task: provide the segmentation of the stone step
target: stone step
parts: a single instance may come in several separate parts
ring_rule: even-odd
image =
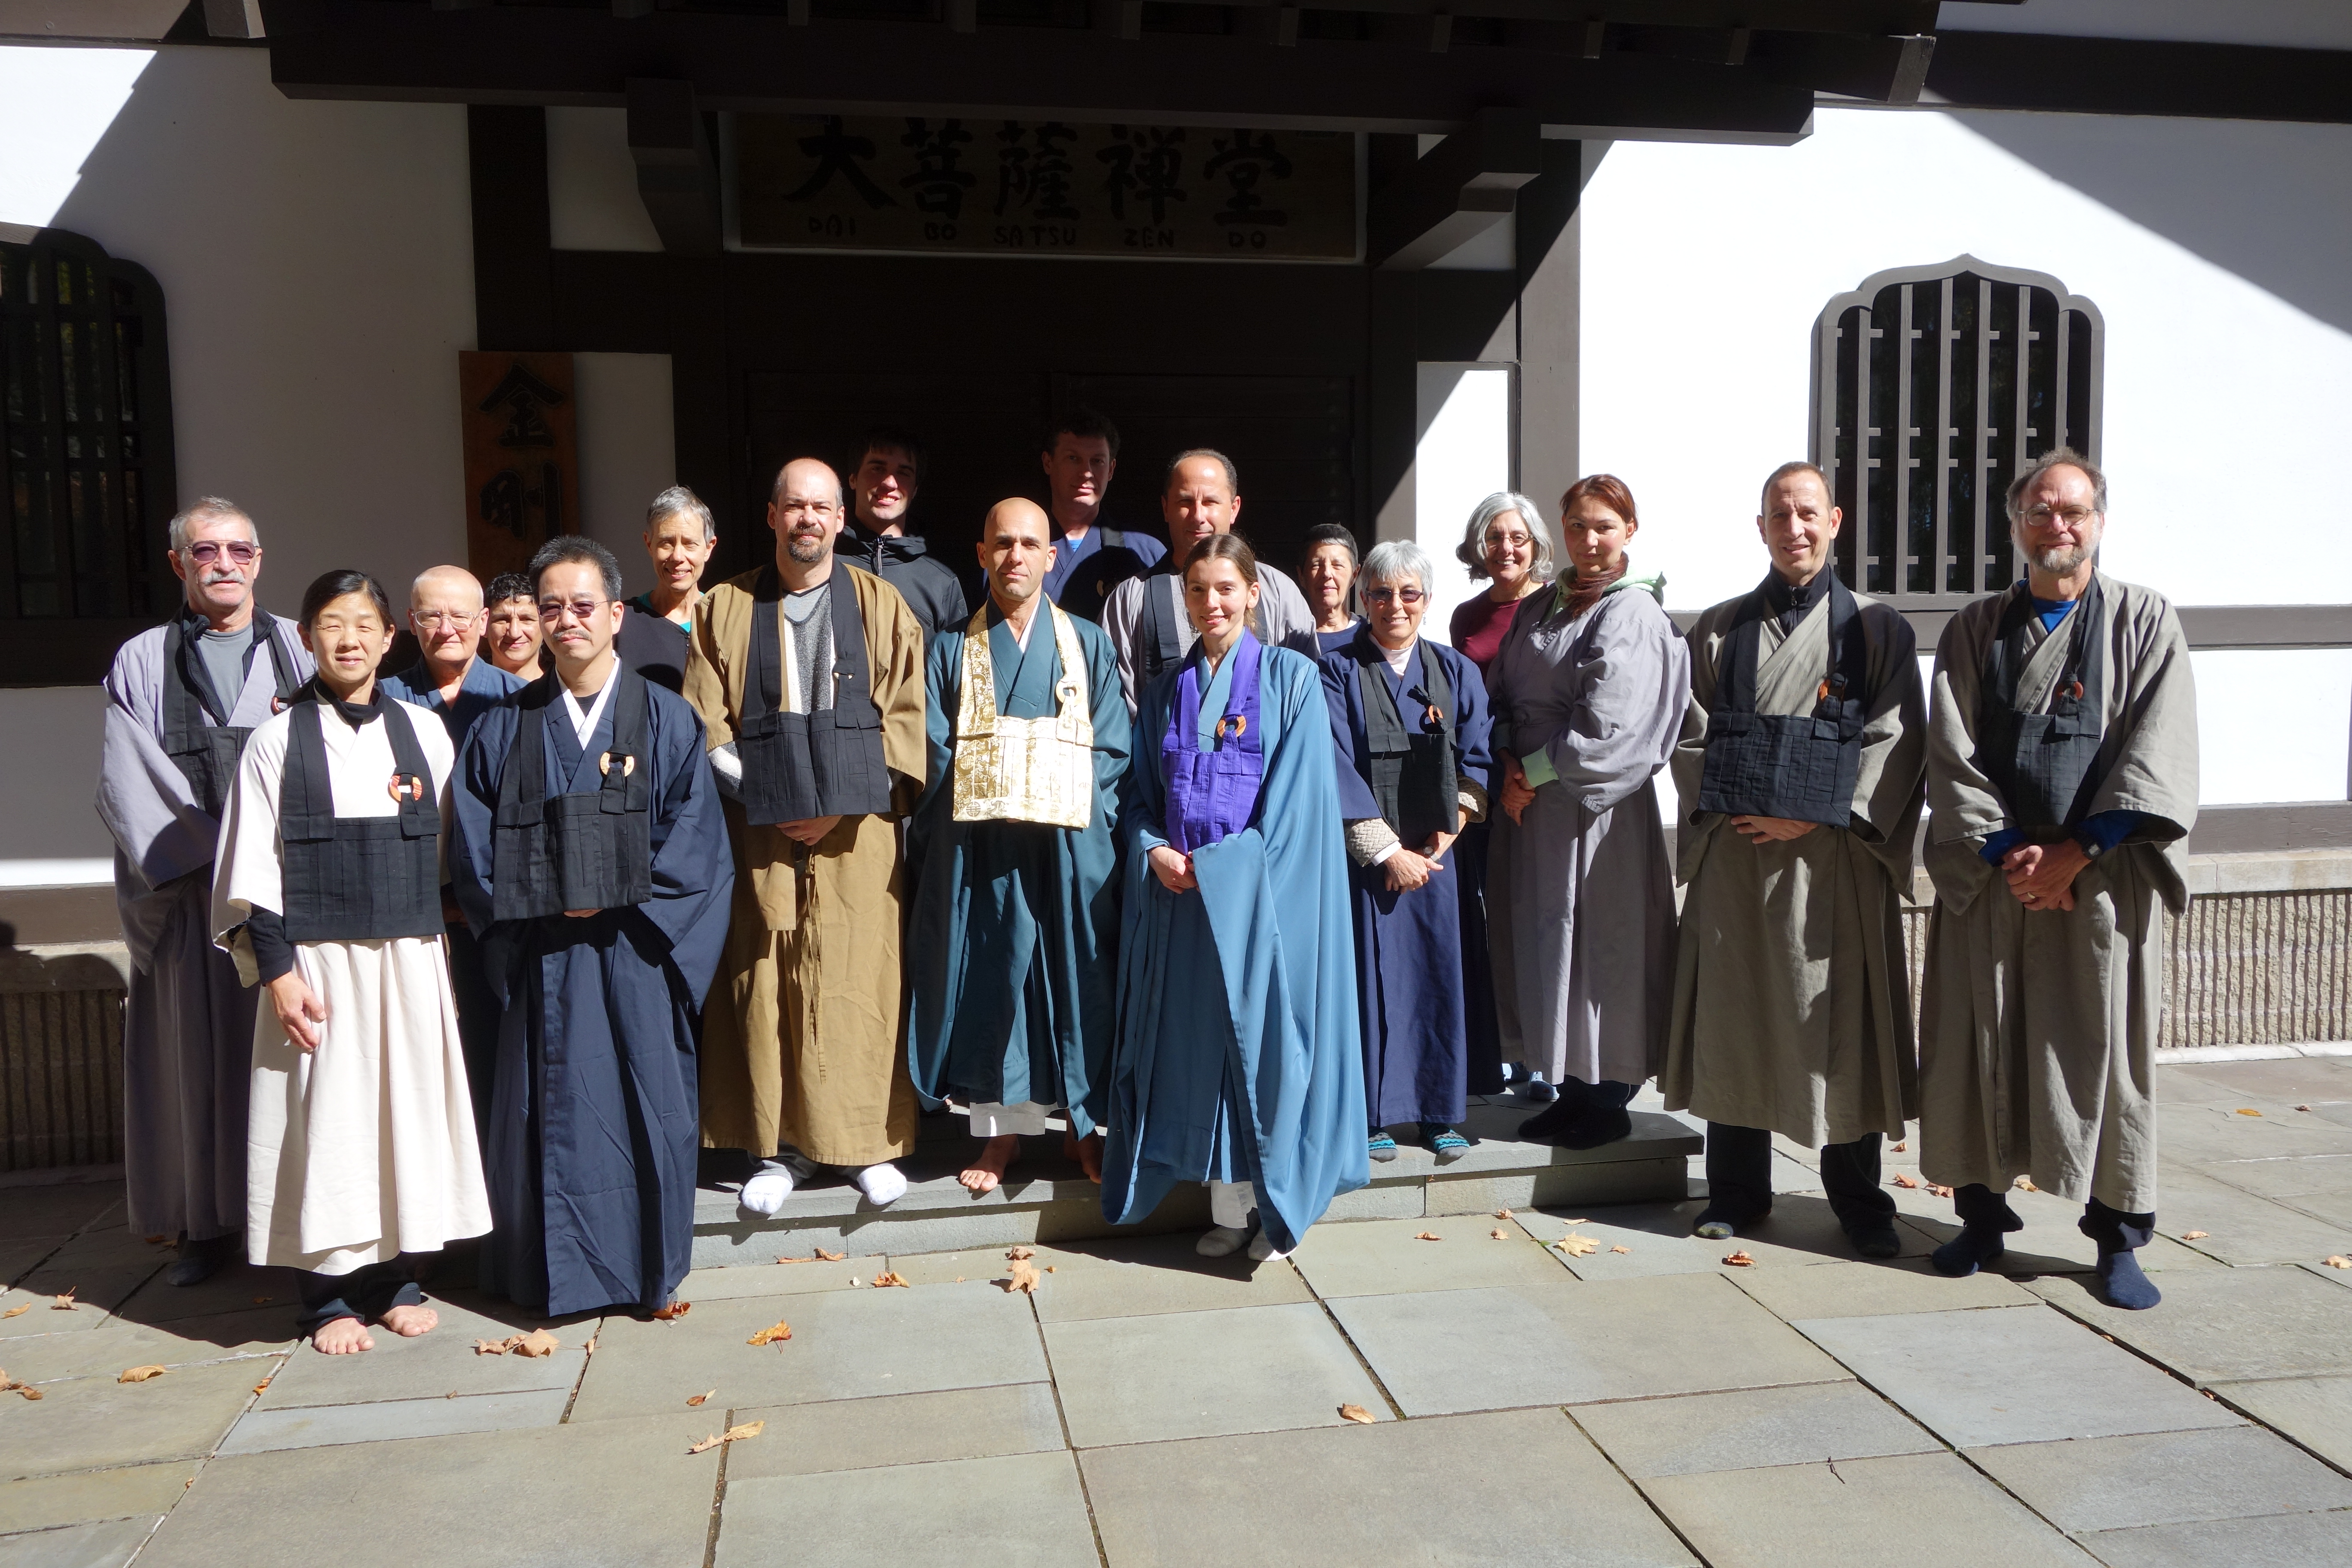
[[[961,1114],[924,1119],[917,1150],[898,1164],[911,1184],[888,1209],[875,1207],[843,1177],[829,1171],[793,1193],[772,1219],[746,1215],[737,1205],[733,1186],[703,1188],[697,1196],[692,1259],[695,1268],[769,1263],[789,1257],[807,1258],[817,1247],[855,1255],[925,1252],[1199,1228],[1209,1224],[1205,1187],[1180,1186],[1141,1224],[1119,1227],[1103,1219],[1100,1192],[1063,1152],[1058,1134],[1025,1140],[1021,1158],[997,1191],[975,1197],[954,1179],[974,1145]],[[1686,1157],[1701,1152],[1702,1138],[1671,1116],[1635,1110],[1629,1138],[1596,1150],[1576,1151],[1516,1140],[1515,1128],[1538,1107],[1498,1096],[1492,1103],[1473,1105],[1461,1131],[1474,1142],[1464,1157],[1441,1167],[1423,1148],[1403,1145],[1396,1161],[1374,1164],[1370,1185],[1335,1199],[1326,1217],[1333,1220],[1473,1214],[1500,1209],[1681,1200],[1686,1194]]]

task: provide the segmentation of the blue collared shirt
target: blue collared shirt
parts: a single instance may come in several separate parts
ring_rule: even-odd
[[[478,657],[468,666],[455,703],[444,703],[431,671],[423,661],[378,683],[387,696],[432,710],[440,717],[453,743],[459,746],[475,721],[510,694],[523,689],[529,682]]]

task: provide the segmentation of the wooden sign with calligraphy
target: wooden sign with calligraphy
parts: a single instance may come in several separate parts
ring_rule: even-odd
[[[735,158],[740,237],[745,246],[994,254],[1146,255],[1274,260],[1353,259],[1357,253],[1357,142],[1349,133],[983,120],[741,114],[736,121]]]
[[[522,571],[538,547],[551,537],[578,531],[576,415],[572,359],[569,353],[461,352],[459,371],[467,521],[467,568],[486,584],[499,573]]]

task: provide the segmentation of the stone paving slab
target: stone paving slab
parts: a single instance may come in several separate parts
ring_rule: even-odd
[[[198,1461],[192,1459],[28,1479],[0,1484],[0,1534],[142,1515],[152,1520],[176,1504],[198,1469]]]
[[[2197,1173],[2260,1197],[2295,1205],[2300,1199],[2312,1196],[2338,1196],[2352,1192],[2352,1153],[2293,1159],[2241,1161],[2200,1167]]]
[[[247,1411],[224,1441],[219,1451],[223,1456],[551,1426],[561,1421],[570,1399],[569,1386],[515,1393],[383,1400],[369,1403]]]
[[[2124,1311],[2102,1304],[2078,1280],[2037,1280],[2034,1291],[2200,1385],[2222,1381],[2352,1373],[2352,1294],[2334,1289],[2305,1269],[2273,1268],[2219,1270],[2167,1277],[2161,1283],[2165,1300],[2150,1311]]]
[[[32,1534],[0,1536],[0,1568],[123,1568],[147,1540],[159,1520],[152,1515],[116,1521],[86,1523]]]
[[[1196,1234],[1087,1239],[1032,1247],[1027,1260],[1041,1277],[1034,1300],[1041,1321],[1053,1322],[1312,1300],[1312,1293],[1287,1260],[1254,1261],[1244,1253],[1222,1258],[1202,1258],[1195,1250]],[[918,1288],[936,1283],[1009,1280],[1011,1265],[1007,1248],[988,1247],[938,1254],[891,1257],[887,1264]]]
[[[2013,1307],[1930,1314],[1803,1320],[1793,1325],[1865,1381],[1957,1447],[2239,1426],[2236,1415],[2063,1315],[2041,1307]]]
[[[2025,1227],[2008,1236],[2004,1254],[1990,1267],[2013,1279],[2040,1274],[2088,1272],[2095,1265],[2096,1247],[2078,1227],[2084,1206],[2045,1192],[2013,1189],[2006,1195]],[[1903,1224],[1927,1237],[1931,1249],[1959,1234],[1951,1199],[1934,1195],[1924,1189],[1892,1189]],[[2217,1268],[2216,1259],[2162,1233],[2138,1253],[2142,1268],[2150,1273]],[[2185,1223],[2176,1226],[2168,1205],[2158,1214],[2163,1231],[2203,1227]],[[2164,1179],[2168,1184],[2175,1178],[2168,1169]]]
[[[2233,1267],[2311,1261],[2352,1251],[2352,1231],[2334,1226],[2279,1203],[2254,1195],[2214,1176],[2215,1167],[2200,1171],[2170,1170],[2163,1175],[2158,1223],[2163,1231],[2176,1238],[2189,1229],[2208,1232],[2188,1245]]]
[[[29,1275],[42,1261],[55,1253],[63,1243],[63,1238],[51,1237],[0,1242],[0,1291],[7,1289],[21,1276]]]
[[[1844,1371],[1725,1279],[1699,1274],[1618,1281],[1351,1298],[1330,1304],[1351,1339],[1408,1416],[1843,1380]]]
[[[112,1310],[141,1286],[158,1265],[109,1267],[66,1273],[43,1267],[0,1294],[0,1314],[27,1305],[31,1310],[16,1317],[0,1317],[0,1342],[29,1336],[92,1330],[108,1321]],[[74,1304],[69,1310],[55,1307],[58,1296],[71,1289]]]
[[[185,1367],[138,1384],[121,1384],[111,1374],[45,1384],[39,1403],[11,1399],[0,1425],[0,1480],[207,1455],[252,1399],[268,1363],[236,1362]]]
[[[2174,1104],[2158,1106],[2158,1147],[2162,1159],[2175,1168],[2244,1161],[2352,1153],[2352,1129],[2336,1124],[2313,1110],[2297,1110],[2296,1103],[2265,1097],[2226,1098],[2197,1105]]]
[[[27,1237],[67,1237],[110,1215],[120,1215],[123,1191],[120,1179],[97,1183],[71,1183],[9,1188],[0,1205],[0,1239],[11,1240]]]
[[[1937,1273],[1924,1258],[1889,1262],[1834,1263],[1802,1268],[1759,1267],[1724,1270],[1727,1278],[1783,1320],[1887,1315],[2035,1304],[2039,1299],[2003,1275],[1984,1271],[1956,1280]]]
[[[812,1293],[782,1300],[754,1298],[698,1303],[688,1318],[671,1323],[608,1318],[573,1410],[574,1422],[673,1411],[689,1395],[718,1386],[720,1404],[733,1407],[804,1403],[1044,1380],[1048,1376],[1028,1298],[976,1282],[926,1289],[871,1289]],[[791,1324],[793,1339],[761,1348],[747,1344],[749,1335],[781,1320]]]
[[[428,1303],[439,1313],[439,1326],[425,1334],[407,1339],[378,1325],[369,1330],[375,1349],[363,1353],[330,1356],[314,1352],[306,1342],[293,1352],[260,1400],[261,1409],[341,1405],[571,1388],[578,1381],[586,1358],[584,1344],[598,1330],[593,1321],[554,1328],[562,1348],[543,1358],[477,1353],[477,1340],[502,1341],[517,1331],[507,1322],[475,1310],[470,1305],[433,1295]]]
[[[1047,1324],[1044,1330],[1072,1445],[1078,1448],[1340,1424],[1339,1405],[1355,1403],[1381,1420],[1391,1415],[1385,1399],[1318,1304],[1304,1303]]]
[[[2221,1383],[2210,1386],[2224,1400],[2288,1436],[2340,1468],[2352,1469],[2352,1377],[2336,1376]]]
[[[914,1465],[1062,1450],[1066,1446],[1058,1405],[1050,1384],[1033,1383],[793,1405],[738,1407],[730,1412],[730,1421],[764,1420],[763,1441],[734,1448],[728,1466],[730,1489],[740,1479]]]
[[[176,1258],[176,1248],[170,1244],[155,1242],[117,1226],[90,1227],[56,1246],[44,1263],[47,1268],[68,1271],[124,1266],[162,1266]]]
[[[871,1254],[835,1261],[818,1259],[799,1263],[702,1268],[691,1270],[675,1292],[675,1299],[691,1302],[764,1296],[784,1296],[852,1288],[853,1280],[868,1280],[887,1266],[880,1256]]]
[[[299,1311],[299,1276],[291,1268],[260,1268],[240,1262],[226,1266],[193,1287],[177,1287],[164,1280],[160,1264],[145,1274],[143,1287],[120,1306],[121,1314],[134,1322],[163,1323],[264,1306],[278,1306]]]
[[[1586,1437],[1556,1410],[1537,1410],[1088,1450],[1079,1458],[1109,1568],[1194,1568],[1212,1560],[1282,1564],[1282,1568],[1358,1568],[1388,1563],[1508,1563],[1534,1568],[1682,1568],[1695,1560]],[[1203,1542],[1208,1531],[1244,1549],[1212,1549]]]
[[[1944,1450],[1930,1434],[1876,1394],[1856,1383],[1847,1382],[1574,1406],[1570,1414],[1626,1474],[1637,1481],[1661,1477]]]
[[[2082,1544],[2108,1568],[2340,1568],[2352,1559],[2352,1513],[2310,1513],[2120,1531],[2084,1537]]]
[[[147,1364],[178,1366],[246,1356],[268,1356],[285,1353],[295,1342],[289,1314],[262,1309],[173,1324],[169,1331],[110,1319],[89,1332],[65,1332],[9,1341],[4,1353],[11,1376],[36,1384],[56,1379],[116,1373],[128,1367]]]
[[[1098,1568],[1095,1537],[1073,1456],[1060,1450],[883,1468],[738,1479],[731,1465],[715,1562],[722,1568],[771,1568],[781,1561],[800,1568],[874,1568],[875,1563],[1019,1564],[1021,1568]]]
[[[139,1560],[142,1568],[415,1568],[418,1563],[563,1564],[565,1568],[665,1568],[701,1562],[719,1471],[719,1451],[688,1456],[688,1446],[717,1426],[700,1411],[652,1417],[330,1447],[310,1447],[214,1459]]]
[[[1595,1253],[1563,1259],[1579,1279],[1596,1281],[1684,1273],[1736,1271],[1722,1260],[1737,1249],[1748,1252],[1759,1268],[1781,1268],[1858,1260],[1825,1200],[1816,1194],[1796,1194],[1779,1197],[1773,1214],[1754,1226],[1749,1233],[1726,1242],[1707,1241],[1691,1235],[1691,1226],[1706,1205],[1703,1197],[1671,1205],[1640,1205],[1603,1209],[1577,1208],[1518,1213],[1514,1217],[1547,1247],[1572,1230],[1601,1244]],[[1925,1235],[1897,1226],[1906,1256],[1923,1256],[1933,1245]]]
[[[2039,1513],[2064,1531],[2081,1532],[2352,1507],[2352,1482],[2274,1435],[2256,1426],[1970,1449],[1968,1458]]]
[[[2158,1081],[2177,1095],[2199,1089],[2214,1100],[2232,1095],[2252,1098],[2266,1097],[2296,1103],[2322,1100],[2352,1101],[2352,1059],[2338,1058],[2292,1058],[2232,1062],[2190,1063],[2166,1067],[2158,1072]]]
[[[1317,1293],[1325,1298],[1564,1282],[1570,1280],[1557,1253],[1533,1241],[1531,1233],[1490,1213],[1310,1227],[1291,1260]],[[1416,1239],[1423,1232],[1443,1238],[1436,1242]]]
[[[1936,1453],[1664,1478],[1643,1483],[1644,1492],[1714,1568],[2087,1568],[2077,1547],[1952,1454]]]

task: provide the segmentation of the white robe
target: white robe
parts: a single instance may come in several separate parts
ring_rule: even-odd
[[[250,1261],[335,1275],[488,1231],[491,1222],[442,937],[295,943],[296,968],[329,1009],[320,1047],[309,1054],[291,1043],[265,995],[255,1023],[247,1150],[247,1246]],[[221,827],[211,924],[248,985],[259,978],[245,923],[255,907],[283,912],[278,809],[292,713],[271,717],[248,741]],[[443,726],[399,702],[385,701],[383,717],[355,731],[328,705],[320,713],[335,811],[340,817],[391,817],[400,809],[386,786],[396,764],[385,725],[407,721],[423,749],[440,802],[443,858],[448,843],[453,749]]]

